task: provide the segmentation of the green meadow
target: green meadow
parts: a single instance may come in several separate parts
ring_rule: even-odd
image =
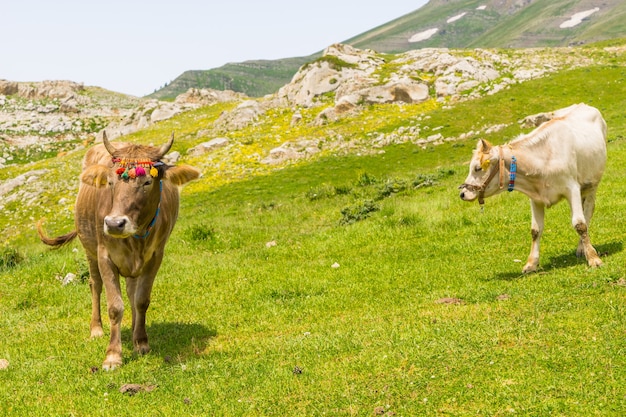
[[[436,104],[372,106],[358,116],[319,127],[289,127],[292,110],[274,111],[254,126],[230,134],[236,145],[211,159],[183,157],[183,162],[200,167],[204,177],[182,189],[180,216],[155,283],[147,326],[152,351],[143,357],[132,353],[130,308],[126,310],[123,325],[124,366],[111,372],[100,370],[108,338],[89,339],[90,300],[86,260],[78,242],[53,252],[39,243],[33,224],[42,217],[51,236],[72,230],[71,208],[57,203],[61,197],[73,200],[83,151],[17,166],[0,174],[2,180],[32,169],[47,169],[48,185],[39,197],[40,204],[8,203],[0,216],[0,228],[5,242],[0,259],[0,358],[9,363],[0,373],[0,415],[97,416],[422,416],[623,416],[626,412],[626,256],[624,252],[626,203],[626,68],[622,57],[610,64],[558,72],[549,77],[519,84],[492,96],[444,107]],[[575,253],[578,238],[570,223],[566,202],[547,210],[539,273],[520,274],[530,247],[530,209],[527,197],[514,191],[487,200],[484,209],[460,200],[457,188],[464,180],[477,137],[424,148],[408,143],[357,154],[322,150],[318,157],[273,169],[254,162],[252,155],[269,149],[292,137],[339,134],[357,141],[425,120],[448,138],[489,125],[509,124],[504,130],[483,137],[501,144],[522,133],[517,121],[530,114],[554,110],[580,101],[599,108],[608,123],[608,163],[589,232],[605,266],[592,270]],[[146,143],[163,143],[173,129],[178,136],[173,148],[182,153],[202,140],[195,135],[234,105],[223,104],[190,112],[124,139]],[[59,281],[70,272],[77,277],[65,286]],[[303,112],[311,120],[320,109]]]

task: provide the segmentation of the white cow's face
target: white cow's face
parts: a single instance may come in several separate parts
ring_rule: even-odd
[[[469,165],[469,173],[463,184],[459,187],[460,191],[460,197],[465,201],[473,201],[479,198],[491,196],[497,192],[498,188],[498,181],[493,180],[498,173],[499,169],[498,164],[498,154],[495,148],[487,140],[479,140]]]

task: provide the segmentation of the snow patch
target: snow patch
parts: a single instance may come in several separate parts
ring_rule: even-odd
[[[562,28],[570,28],[575,26],[579,24],[586,18],[590,16],[596,12],[600,10],[597,6],[596,8],[582,12],[574,14],[570,19],[562,23],[559,27]]]
[[[447,21],[447,23],[452,23],[460,19],[466,15],[468,13],[464,12],[460,14],[450,18]]]
[[[486,5],[482,5],[476,8],[478,9],[475,10],[485,10],[487,6]]]
[[[431,37],[438,31],[438,28],[434,28],[415,34],[409,38],[408,42],[413,43],[418,42],[429,39]]]

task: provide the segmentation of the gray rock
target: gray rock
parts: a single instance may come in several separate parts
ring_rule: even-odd
[[[192,156],[197,156],[205,154],[228,145],[230,139],[219,137],[206,142],[204,142],[188,150],[188,154]]]

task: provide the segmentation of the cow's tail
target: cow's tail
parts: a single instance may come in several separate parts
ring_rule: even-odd
[[[47,236],[43,228],[43,220],[40,220],[37,224],[37,230],[41,241],[45,244],[53,247],[54,248],[59,248],[71,242],[77,235],[77,231],[75,230],[71,232],[64,235],[52,238]]]

